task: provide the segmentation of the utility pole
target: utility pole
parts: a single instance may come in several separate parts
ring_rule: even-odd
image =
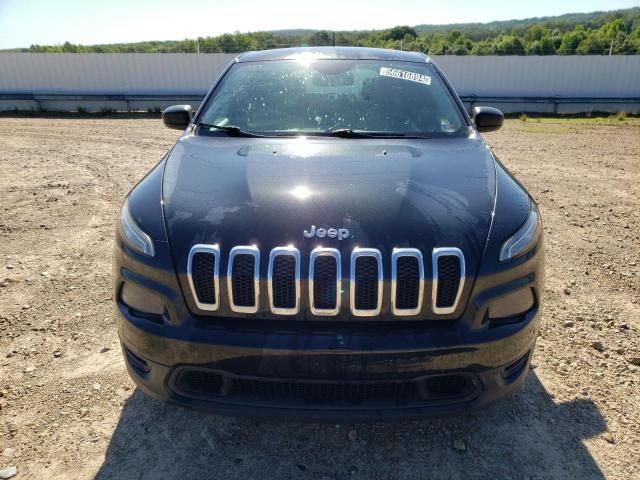
[[[400,42],[400,50],[403,51],[403,39],[401,39]]]
[[[609,51],[609,56],[612,56],[612,51],[613,43],[614,39],[612,38]]]
[[[332,42],[334,47],[336,46],[335,37],[335,32],[336,31],[332,32]]]

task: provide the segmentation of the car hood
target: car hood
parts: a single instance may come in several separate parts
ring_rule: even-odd
[[[478,137],[424,140],[312,138],[263,139],[193,136],[184,136],[176,144],[168,157],[163,179],[163,197],[166,226],[178,273],[184,272],[190,248],[196,243],[219,244],[224,255],[235,245],[257,245],[265,258],[272,247],[291,245],[299,248],[303,256],[319,245],[339,248],[346,257],[355,246],[376,248],[389,256],[392,249],[399,246],[420,248],[427,257],[434,247],[458,247],[465,253],[467,275],[477,271],[490,227],[495,195],[495,169],[493,157],[484,142]],[[347,228],[350,233],[349,239],[323,238],[306,238],[303,233],[313,225],[319,228]]]

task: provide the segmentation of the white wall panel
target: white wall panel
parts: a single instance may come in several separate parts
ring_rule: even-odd
[[[497,96],[554,96],[577,97],[640,97],[640,55],[627,56],[447,56],[433,57],[437,64],[441,67],[460,95]]]
[[[143,94],[204,93],[220,72],[237,56],[233,54],[124,54],[0,53],[0,92],[7,93],[113,93]]]
[[[197,97],[203,95],[221,72],[237,55],[232,54],[109,54],[22,53],[0,53],[0,94],[90,94],[189,95]],[[461,96],[504,97],[640,98],[640,55],[630,56],[443,56],[434,58],[454,85]],[[509,104],[508,111],[545,111],[544,105],[516,103]],[[0,110],[18,108],[19,100],[4,99],[0,103]],[[593,105],[594,110],[613,111],[618,105],[606,105],[601,102]],[[47,100],[40,107],[56,109],[60,103]],[[622,107],[628,111],[638,111],[640,103],[636,102]],[[569,111],[576,108],[569,105],[560,110]],[[150,109],[158,102],[149,102]]]

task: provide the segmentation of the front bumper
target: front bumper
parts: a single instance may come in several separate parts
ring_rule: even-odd
[[[460,332],[416,327],[393,333],[384,329],[343,331],[311,330],[294,332],[283,329],[271,332],[247,329],[191,329],[186,338],[173,338],[161,330],[168,328],[131,314],[126,306],[119,304],[117,315],[123,351],[129,373],[137,385],[152,397],[186,407],[229,415],[322,421],[359,421],[390,418],[408,418],[464,412],[483,407],[516,391],[525,380],[537,333],[538,309],[528,312],[520,323],[487,330],[482,334],[470,332],[466,339],[459,338]],[[378,385],[390,382],[411,382],[443,375],[463,375],[469,379],[473,388],[453,397],[398,400],[378,397],[373,388],[371,397],[358,402],[309,399],[268,395],[235,395],[233,385],[211,395],[186,393],[177,388],[176,376],[185,371],[202,371],[235,381],[248,379],[261,381],[314,382],[333,388],[366,382]],[[309,347],[324,342],[324,348]]]
[[[409,418],[464,412],[483,407],[516,391],[525,380],[539,328],[543,275],[543,244],[510,264],[500,264],[476,278],[462,317],[445,320],[393,320],[357,322],[277,320],[247,317],[242,319],[194,315],[185,303],[167,243],[156,241],[156,258],[140,257],[117,241],[114,258],[114,288],[118,329],[128,370],[135,383],[150,396],[191,408],[238,416],[347,422],[392,418]],[[136,285],[164,304],[164,314],[149,315],[138,313],[123,302],[121,292],[126,283]],[[497,321],[490,318],[492,307],[511,304],[512,292],[530,289],[535,299],[534,305],[525,313]],[[431,379],[445,377],[466,380],[466,387],[452,395],[433,397],[427,387]],[[181,387],[178,376],[183,371],[201,373],[203,382],[214,386],[208,393],[188,391]],[[395,397],[396,383],[402,392],[406,390],[418,395]],[[351,401],[354,391],[357,401]]]

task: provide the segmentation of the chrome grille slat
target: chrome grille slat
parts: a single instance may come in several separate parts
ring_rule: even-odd
[[[210,311],[214,311],[218,310],[220,305],[219,283],[220,250],[218,245],[195,244],[191,249],[188,257],[187,274],[192,293],[196,304],[201,310]],[[211,267],[211,279],[198,279],[197,284],[194,280],[194,258],[200,255],[210,255],[213,259],[213,264]],[[203,297],[202,292],[212,290],[213,302],[207,302]],[[211,293],[208,293],[206,300],[211,300]],[[210,282],[210,285],[201,285],[202,282]]]
[[[231,249],[229,256],[227,274],[227,284],[230,308],[235,312],[244,313],[257,313],[259,306],[259,275],[260,253],[259,248],[252,246],[237,246]],[[253,257],[253,274],[252,279],[244,264],[241,268],[234,269],[235,258],[240,255]],[[245,302],[244,299],[250,292],[253,297],[253,302]],[[252,282],[248,285],[247,286],[247,282]]]
[[[335,316],[340,312],[341,302],[341,281],[342,277],[341,268],[341,257],[340,253],[337,249],[320,247],[313,250],[310,255],[309,274],[309,300],[311,313],[315,315],[324,316]],[[332,258],[335,263],[335,290],[330,288],[333,283],[329,277],[333,275],[326,275],[328,278],[316,278],[316,261],[325,257]],[[320,307],[316,305],[322,297],[318,294],[326,294],[334,291],[335,299],[331,298],[334,304],[333,308],[327,308],[322,305]],[[320,292],[316,290],[319,288],[323,288],[331,289],[326,292]],[[333,273],[334,269],[329,272]]]
[[[382,307],[383,277],[382,256],[380,250],[369,248],[363,248],[355,247],[351,254],[350,271],[350,291],[351,313],[355,316],[372,316],[379,315]],[[359,270],[362,272],[362,277],[360,282],[357,281]],[[362,260],[364,259],[373,259],[372,261]]]
[[[420,250],[413,248],[394,248],[392,254],[391,295],[392,313],[397,316],[407,316],[418,315],[422,309],[424,294],[424,263],[422,254]],[[413,259],[417,265],[417,273],[415,281],[410,277],[414,276],[412,272],[404,272],[411,267],[399,265],[399,263],[405,261]],[[415,297],[415,306],[411,306],[412,302],[413,297]]]
[[[435,314],[442,315],[454,313],[456,309],[461,296],[465,281],[465,262],[463,253],[460,249],[452,247],[433,248],[432,255],[433,283],[432,284],[432,309]],[[448,266],[442,265],[440,261],[449,257],[454,257],[457,261],[458,270],[440,279],[441,269],[452,267]],[[452,291],[445,294],[442,293],[444,288]]]
[[[300,298],[300,265],[301,263],[299,250],[293,247],[275,247],[270,253],[268,271],[268,289],[271,311],[276,314],[289,315],[294,315],[299,312]],[[289,264],[281,262],[285,259],[293,259],[294,264],[292,269]]]

